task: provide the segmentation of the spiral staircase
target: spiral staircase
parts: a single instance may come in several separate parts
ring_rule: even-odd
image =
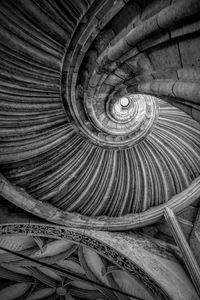
[[[0,193],[1,197],[0,212],[0,245],[54,266],[60,266],[86,278],[104,284],[105,288],[98,288],[91,284],[52,270],[0,250],[0,299],[112,299],[127,300],[132,298],[107,289],[106,285],[131,294],[134,299],[168,299],[181,300],[200,299],[200,283],[193,273],[199,274],[200,220],[199,202],[200,196],[200,6],[199,0],[39,0],[0,0]],[[175,214],[195,261],[191,270],[184,255],[185,247],[178,244],[169,224],[165,219],[167,208]]]

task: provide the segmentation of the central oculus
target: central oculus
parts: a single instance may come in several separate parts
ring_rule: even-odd
[[[126,97],[124,97],[120,99],[120,103],[122,107],[127,107],[129,104],[129,99]]]
[[[114,91],[108,95],[105,91],[99,91],[98,88],[94,95],[86,91],[81,97],[77,86],[77,93],[73,94],[72,101],[69,106],[74,120],[74,125],[78,127],[80,134],[86,136],[88,141],[92,142],[94,144],[104,148],[109,148],[122,149],[129,148],[143,140],[151,131],[159,113],[159,105],[157,99],[153,96],[141,94],[132,94],[128,93],[122,96]]]

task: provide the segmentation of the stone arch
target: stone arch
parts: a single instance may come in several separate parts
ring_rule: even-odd
[[[22,222],[21,224],[19,217],[19,222],[15,223],[9,222],[0,226],[0,233],[2,237],[11,236],[32,236],[47,237],[71,241],[79,245],[85,246],[98,253],[111,261],[130,275],[137,279],[140,284],[157,299],[163,300],[170,299],[189,299],[189,297],[194,297],[194,299],[198,299],[196,293],[188,279],[183,269],[180,265],[167,250],[163,253],[155,243],[147,238],[131,233],[126,235],[117,233],[69,228],[64,227],[48,223],[38,223],[34,219],[28,223]],[[172,281],[174,284],[172,287]]]

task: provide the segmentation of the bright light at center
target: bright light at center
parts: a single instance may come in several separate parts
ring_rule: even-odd
[[[125,107],[129,105],[129,99],[125,97],[124,97],[120,99],[120,102],[121,106]]]

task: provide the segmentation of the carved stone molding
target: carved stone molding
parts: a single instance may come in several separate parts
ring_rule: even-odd
[[[124,255],[120,253],[105,243],[86,234],[81,233],[74,230],[56,226],[40,224],[8,224],[0,226],[0,235],[4,236],[15,235],[25,235],[42,236],[49,237],[57,239],[65,239],[81,245],[89,247],[103,256],[112,261],[121,268],[126,271],[144,285],[148,292],[150,292],[156,299],[167,300],[171,299],[167,294],[155,280],[148,275],[143,269],[134,262]]]
[[[21,208],[31,213],[48,221],[58,224],[70,227],[81,228],[115,231],[120,231],[142,227],[155,223],[163,217],[164,209],[167,207],[171,209],[175,212],[179,212],[199,198],[200,194],[200,176],[194,180],[190,186],[182,192],[174,196],[166,203],[153,207],[142,213],[128,214],[124,216],[115,218],[106,216],[92,217],[85,216],[77,213],[73,213],[65,212],[55,207],[48,203],[44,203],[35,199],[24,190],[13,185],[0,173],[0,183],[2,186],[0,193],[4,198]]]

